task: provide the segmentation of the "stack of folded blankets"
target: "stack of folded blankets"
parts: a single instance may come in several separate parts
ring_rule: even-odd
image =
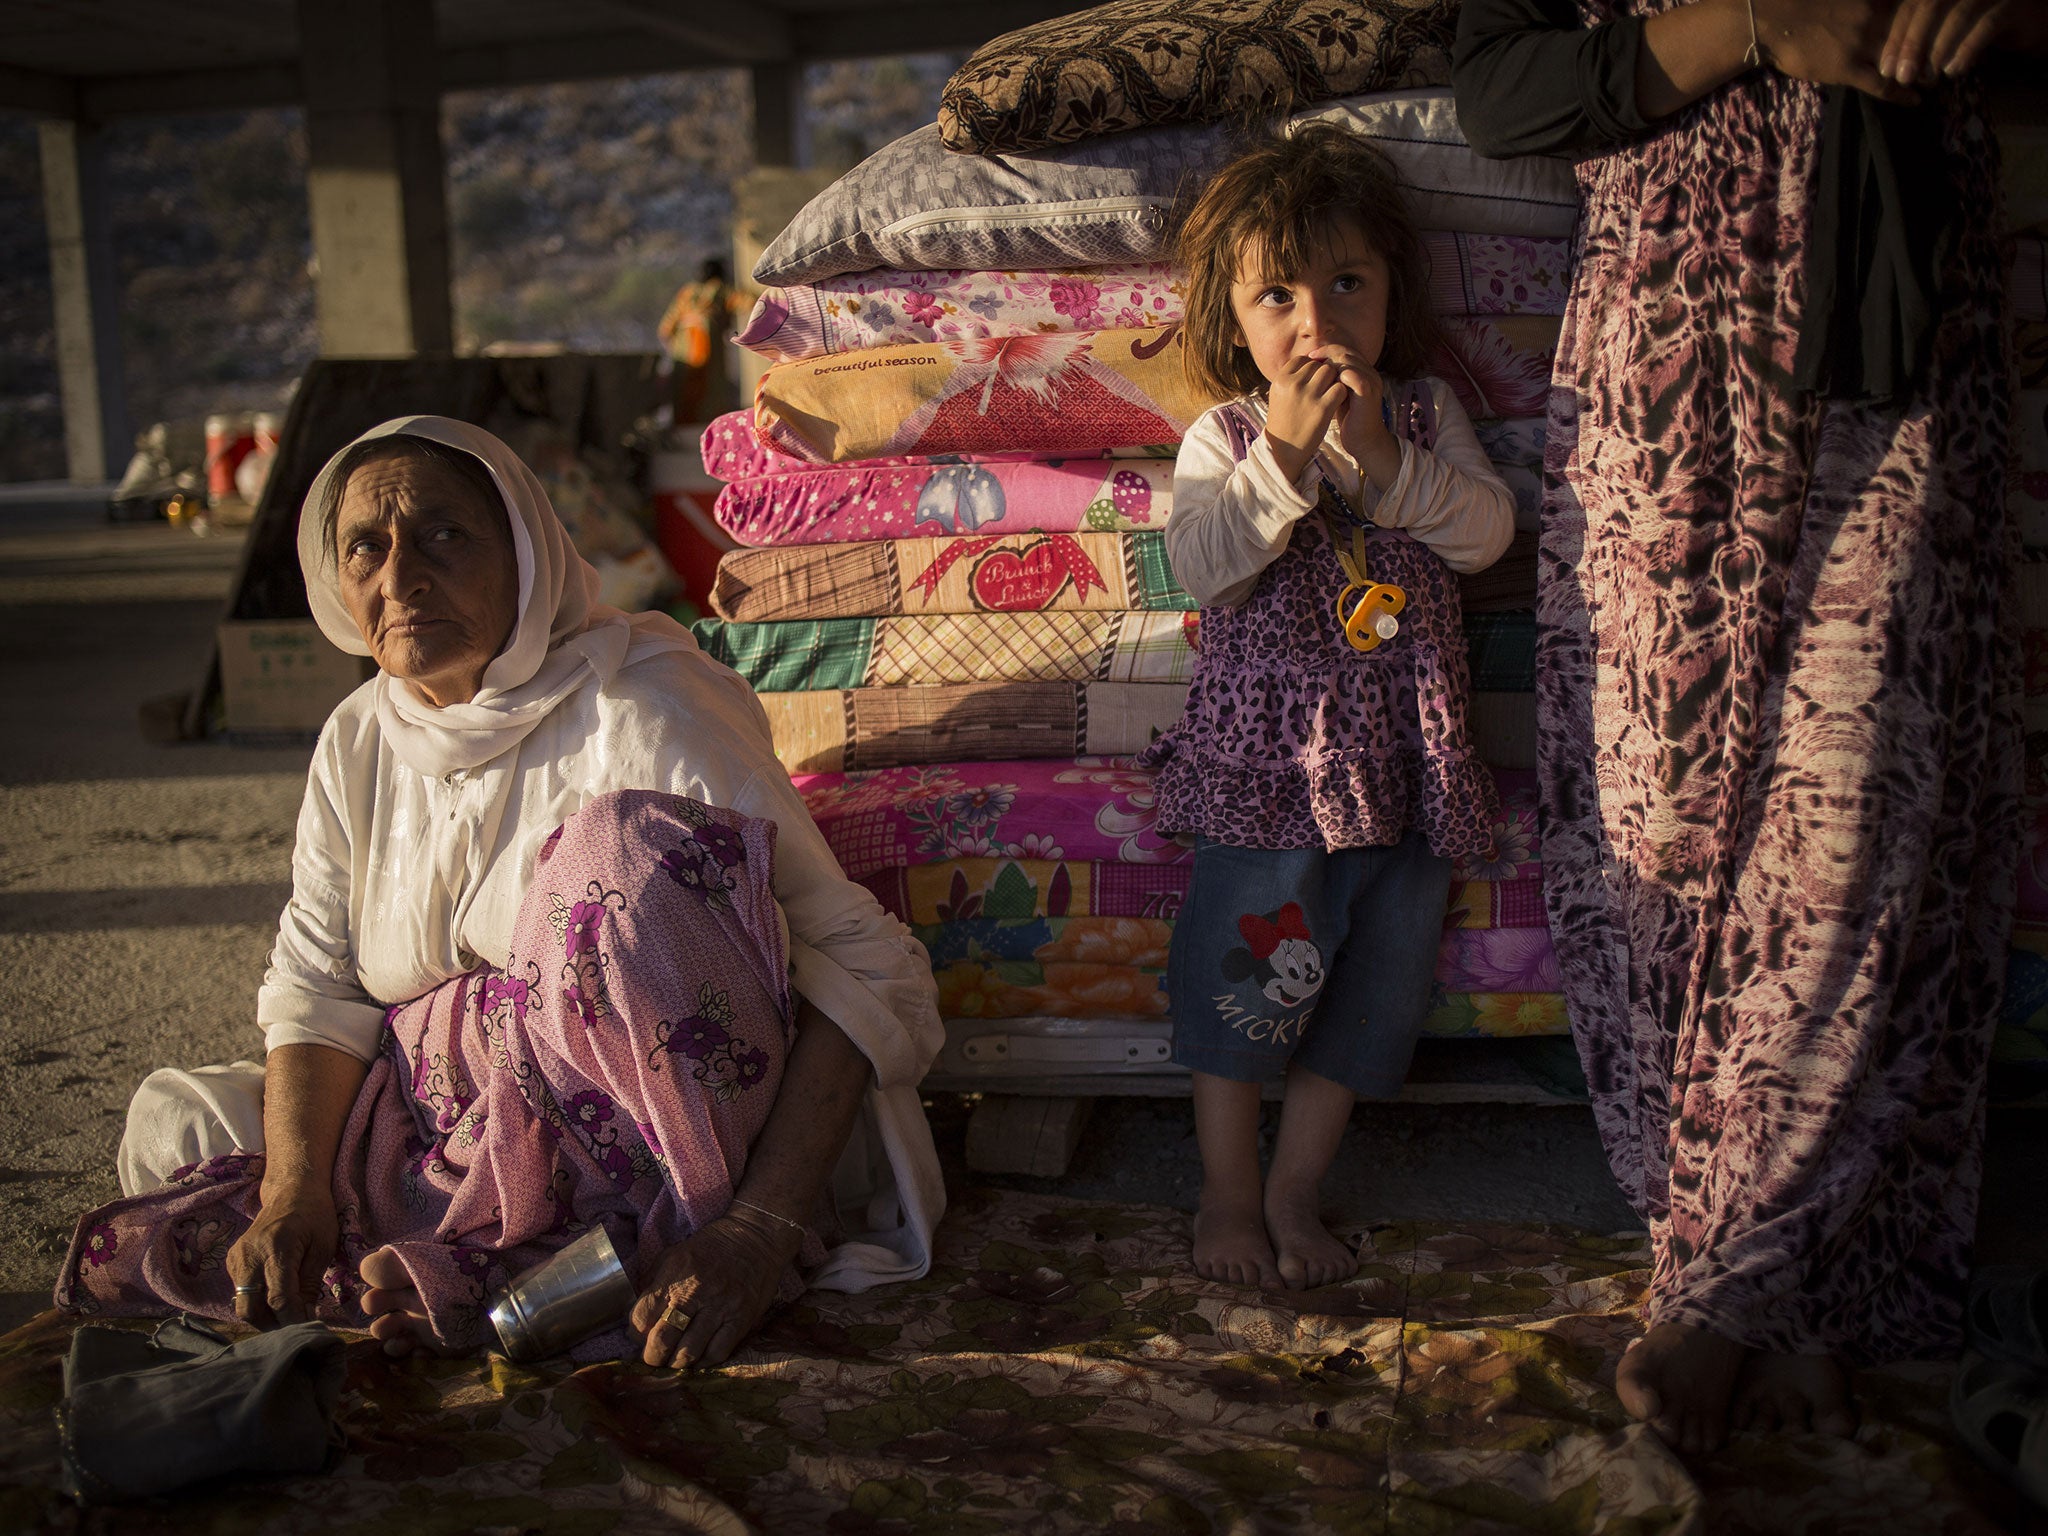
[[[1241,143],[1235,129],[1169,120],[1016,145],[1017,122],[984,111],[974,154],[947,147],[938,124],[909,135],[858,166],[801,212],[754,270],[766,290],[738,341],[771,360],[751,411],[722,418],[704,436],[705,468],[723,482],[717,520],[743,547],[724,557],[701,642],[760,692],[781,755],[836,854],[928,947],[955,1037],[997,1018],[1020,1041],[1035,1029],[1070,1039],[1166,1017],[1165,957],[1191,865],[1187,846],[1155,834],[1150,780],[1129,758],[1179,718],[1199,639],[1195,606],[1174,580],[1163,548],[1179,436],[1212,403],[1191,394],[1182,369],[1182,292],[1163,258],[1171,214]],[[1547,383],[1566,291],[1577,191],[1560,161],[1484,162],[1464,147],[1443,75],[1451,6],[1415,4],[1420,30],[1387,23],[1374,67],[1279,123],[1331,122],[1376,142],[1396,164],[1427,237],[1447,347],[1435,368],[1458,392],[1517,495],[1522,535],[1507,560],[1465,582],[1479,747],[1500,772],[1503,810],[1492,860],[1463,869],[1448,918],[1431,1031],[1443,1035],[1562,1033],[1566,1025],[1543,907],[1534,818],[1533,548]],[[947,89],[949,135],[975,116],[974,82],[1009,78],[978,54]],[[1035,70],[1061,52],[1031,31],[998,41]],[[1143,8],[1121,3],[1046,27]]]

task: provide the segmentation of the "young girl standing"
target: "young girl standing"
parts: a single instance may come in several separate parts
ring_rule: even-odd
[[[1336,130],[1315,129],[1249,150],[1209,183],[1181,229],[1179,257],[1187,282],[1186,357],[1195,382],[1226,402],[1188,432],[1177,460],[1167,548],[1176,578],[1203,605],[1198,663],[1182,721],[1150,750],[1163,831],[1196,833],[1193,878],[1168,957],[1176,1060],[1191,1068],[1204,1180],[1194,1232],[1195,1267],[1208,1279],[1305,1287],[1347,1278],[1356,1260],[1320,1223],[1317,1197],[1356,1098],[1398,1094],[1428,1005],[1454,858],[1488,848],[1497,805],[1490,775],[1473,754],[1464,724],[1468,674],[1456,573],[1490,565],[1513,537],[1512,500],[1447,386],[1421,376],[1430,336],[1427,259],[1387,163],[1368,145]],[[1285,1066],[1285,1097],[1269,1174],[1259,1177],[1260,1084]]]

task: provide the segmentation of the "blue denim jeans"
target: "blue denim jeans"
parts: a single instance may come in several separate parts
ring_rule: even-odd
[[[1400,1090],[1428,1008],[1450,890],[1452,862],[1431,852],[1425,835],[1413,831],[1398,844],[1333,851],[1248,849],[1197,838],[1190,890],[1175,923],[1168,968],[1176,1063],[1236,1081],[1258,1081],[1277,1074],[1290,1059],[1364,1097],[1394,1097]]]

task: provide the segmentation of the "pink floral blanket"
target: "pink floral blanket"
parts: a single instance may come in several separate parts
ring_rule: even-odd
[[[1178,326],[940,341],[778,364],[762,378],[755,399],[755,427],[764,441],[784,453],[816,463],[841,463],[899,454],[1034,452],[1047,457],[1175,442],[1211,402],[1191,388],[1184,371]]]
[[[727,412],[708,424],[699,443],[706,474],[727,483],[795,473],[830,473],[835,467],[786,453],[763,441],[757,432],[752,409]],[[1044,462],[1051,458],[1076,459],[1128,458],[1162,460],[1170,467],[1177,451],[1173,442],[1114,453],[1104,451],[1049,454],[1028,449],[1006,453],[878,456],[862,461],[862,469],[919,468],[964,463],[984,464]]]
[[[930,342],[1179,324],[1186,318],[1182,285],[1167,263],[1141,263],[1072,270],[1018,271],[907,271],[883,268],[764,291],[736,342],[776,362]],[[1432,309],[1446,315],[1561,315],[1569,289],[1570,242],[1563,238],[1432,231],[1423,234],[1431,271],[1429,296]]]
[[[861,463],[765,476],[727,484],[718,495],[714,515],[740,544],[753,547],[801,543],[836,543],[980,533],[1127,531],[1162,527],[1171,509],[1173,464],[1169,459],[1083,459],[897,464]]]

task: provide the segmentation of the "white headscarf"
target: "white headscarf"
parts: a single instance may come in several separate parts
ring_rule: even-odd
[[[435,708],[404,682],[380,672],[374,681],[380,728],[401,762],[421,773],[437,777],[478,766],[515,747],[563,700],[583,687],[605,685],[624,667],[658,652],[696,648],[686,630],[664,614],[629,615],[597,602],[598,574],[576,551],[537,477],[502,441],[477,426],[435,415],[397,418],[369,430],[330,460],[315,480],[300,513],[298,551],[313,614],[325,637],[351,655],[373,654],[341,599],[336,554],[325,545],[318,511],[339,459],[358,443],[399,434],[430,439],[468,453],[483,462],[503,497],[517,560],[518,612],[510,639],[486,668],[477,694],[467,702]]]

